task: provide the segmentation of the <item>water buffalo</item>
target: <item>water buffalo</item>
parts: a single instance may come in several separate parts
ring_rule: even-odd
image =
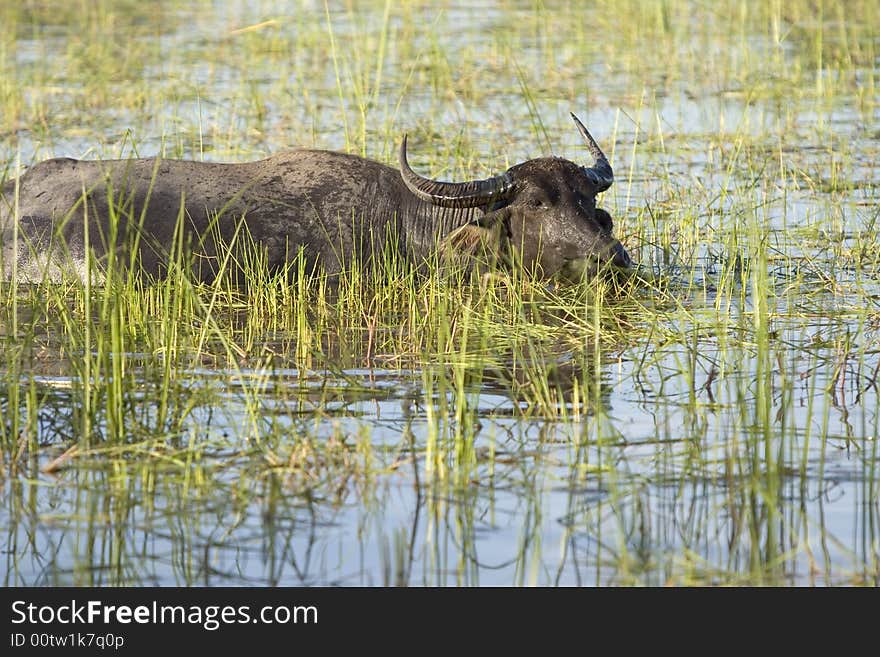
[[[99,277],[109,265],[139,270],[151,277],[165,276],[171,259],[183,253],[197,280],[212,280],[231,244],[245,240],[263,253],[259,264],[277,272],[303,256],[306,268],[335,276],[350,266],[370,266],[382,247],[417,265],[439,254],[476,258],[485,253],[503,266],[522,266],[544,277],[559,274],[574,279],[602,268],[627,269],[632,265],[627,252],[613,236],[611,215],[596,207],[596,196],[613,184],[613,172],[606,157],[582,123],[571,114],[594,160],[588,167],[557,157],[533,158],[489,179],[446,183],[415,174],[407,160],[407,140],[404,135],[399,154],[399,170],[355,155],[313,150],[286,151],[256,162],[227,164],[153,158],[99,161],[52,159],[34,165],[17,180],[6,181],[0,193],[0,267],[5,280],[35,281],[85,277],[87,269]]]

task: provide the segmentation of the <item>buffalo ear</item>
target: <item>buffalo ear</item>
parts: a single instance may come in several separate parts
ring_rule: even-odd
[[[601,227],[609,232],[611,232],[613,228],[613,221],[611,215],[606,211],[600,208],[595,208],[595,217],[597,221]]]
[[[508,212],[503,210],[495,212],[490,212],[452,231],[440,241],[439,252],[443,259],[451,259],[455,261],[464,261],[470,258],[474,258],[491,263],[502,256],[504,240],[507,230],[507,218]]]

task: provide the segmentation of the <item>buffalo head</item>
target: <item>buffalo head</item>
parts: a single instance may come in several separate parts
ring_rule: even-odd
[[[605,155],[582,123],[572,114],[573,119],[594,161],[590,166],[581,166],[563,158],[551,157],[533,159],[512,167],[505,172],[489,179],[455,183],[428,179],[414,172],[408,164],[405,136],[400,149],[400,166],[403,179],[410,191],[423,201],[442,208],[479,210],[469,222],[453,230],[445,240],[458,253],[487,247],[498,258],[507,263],[517,262],[535,274],[548,277],[558,274],[573,281],[603,271],[631,269],[632,262],[626,250],[612,234],[612,219],[608,212],[596,207],[596,196],[610,187],[613,181],[612,169]]]

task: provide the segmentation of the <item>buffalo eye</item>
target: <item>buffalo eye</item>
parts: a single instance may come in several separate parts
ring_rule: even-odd
[[[579,207],[585,211],[589,211],[592,209],[590,199],[582,194],[578,193],[576,195],[576,201]]]

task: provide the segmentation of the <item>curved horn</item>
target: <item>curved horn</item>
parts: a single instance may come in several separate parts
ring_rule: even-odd
[[[575,115],[571,112],[571,116],[575,123],[589,150],[595,161],[591,167],[583,167],[583,171],[597,187],[597,193],[607,190],[613,184],[613,171],[607,159],[601,149],[585,127]]]
[[[449,208],[469,208],[482,206],[507,195],[512,191],[514,182],[508,172],[485,180],[476,180],[460,183],[439,181],[422,177],[411,169],[407,160],[407,135],[403,136],[399,156],[399,163],[403,180],[411,192],[422,200],[437,206]]]

